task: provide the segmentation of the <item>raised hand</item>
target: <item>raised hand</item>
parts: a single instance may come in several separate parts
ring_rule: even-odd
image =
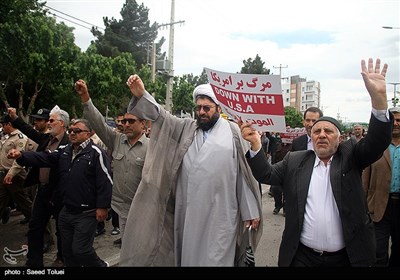
[[[143,82],[139,76],[135,74],[136,75],[131,75],[128,79],[126,83],[128,86],[133,96],[140,98],[142,97],[145,91],[144,83]]]
[[[86,84],[84,80],[80,79],[79,80],[75,82],[75,89],[77,93],[78,93],[81,98],[81,100],[83,103],[88,101],[90,98],[88,91],[87,85]]]
[[[14,120],[18,117],[16,111],[16,109],[11,107],[10,107],[6,110],[8,110],[8,115]]]
[[[375,68],[374,66],[372,58],[369,58],[367,67],[365,60],[362,60],[361,63],[362,76],[366,87],[370,95],[373,108],[379,110],[384,110],[388,108],[387,102],[386,83],[385,78],[388,67],[385,63],[381,71],[381,63],[380,59],[376,59]]]
[[[255,129],[251,127],[252,124],[247,122],[245,123],[241,122],[243,121],[238,121],[238,125],[240,126],[242,136],[245,140],[249,141],[251,145],[251,149],[254,151],[256,151],[260,150],[261,146],[261,137],[259,133]]]

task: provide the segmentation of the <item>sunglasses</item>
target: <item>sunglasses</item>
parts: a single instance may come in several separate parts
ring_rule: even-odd
[[[203,105],[197,105],[195,108],[196,111],[199,112],[200,112],[202,108],[204,112],[208,113],[211,109],[212,108],[216,107],[217,106]]]
[[[139,121],[138,119],[134,119],[130,118],[128,119],[123,119],[122,118],[121,123],[125,125],[126,123],[133,124],[137,121]]]
[[[55,122],[56,121],[61,121],[57,119],[49,119],[48,122],[51,123]]]
[[[72,132],[76,134],[78,134],[84,132],[90,132],[87,130],[83,130],[79,128],[70,128],[67,130],[70,135]]]

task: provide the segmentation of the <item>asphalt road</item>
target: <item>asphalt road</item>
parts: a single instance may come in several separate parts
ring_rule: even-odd
[[[273,198],[269,197],[267,193],[269,186],[263,184],[263,211],[264,223],[263,234],[255,254],[256,266],[265,267],[265,266],[272,267],[277,266],[277,261],[278,251],[284,223],[284,218],[281,211],[277,216],[272,214],[274,207]],[[27,240],[26,233],[28,228],[27,224],[22,225],[18,223],[23,219],[22,214],[14,213],[18,215],[12,215],[8,223],[4,225],[0,223],[0,250],[2,257],[0,260],[0,267],[19,267],[24,266],[27,257],[23,254],[15,256],[15,262],[10,263],[10,260],[4,257],[5,252],[5,248],[15,251],[20,250],[23,246],[27,244]],[[98,255],[112,266],[118,266],[120,248],[112,243],[120,236],[118,235],[111,235],[112,226],[110,221],[106,221],[106,233],[96,238],[94,243],[94,247]],[[51,267],[56,257],[56,247],[53,245],[48,253],[44,254],[44,261],[45,267]]]

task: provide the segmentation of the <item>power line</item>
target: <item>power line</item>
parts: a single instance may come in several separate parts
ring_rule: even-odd
[[[102,30],[105,31],[105,29],[98,26],[85,21],[70,15],[57,10],[48,6],[44,5],[46,7],[57,12],[65,15],[72,18],[97,28]],[[52,12],[48,11],[49,14],[54,15],[54,16],[69,22],[84,28],[90,30],[92,29],[88,27],[61,16]],[[130,40],[130,38],[126,36],[116,33],[113,32],[111,33],[123,40]]]
[[[84,23],[105,31],[107,30],[103,28],[88,22],[75,17],[65,13],[53,8],[46,5],[44,5],[44,7],[57,12],[74,19]],[[54,16],[69,22],[84,28],[90,30],[92,29],[81,24],[66,18],[52,12],[48,11],[49,14],[54,15]],[[111,32],[111,33],[122,40],[131,40],[128,36],[119,34],[112,31]],[[182,22],[178,22],[176,23],[180,23]]]
[[[64,15],[72,18],[79,21],[84,23],[95,27],[99,29],[105,30],[105,29],[98,26],[85,21],[70,15],[62,12],[56,9],[50,7],[46,5],[43,6],[45,7],[52,10]],[[67,21],[69,21],[80,26],[84,27],[84,26],[80,24],[78,24],[69,20]],[[55,15],[63,19],[66,19],[58,15]],[[92,28],[87,28],[89,29],[91,29]],[[88,27],[85,27],[86,28]]]
[[[91,30],[91,28],[85,26],[70,20],[66,18],[60,16],[51,12],[47,12],[50,14],[62,19],[72,23],[76,25],[80,26],[89,30]]]

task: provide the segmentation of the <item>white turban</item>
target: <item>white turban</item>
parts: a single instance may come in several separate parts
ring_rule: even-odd
[[[193,94],[194,101],[195,103],[199,95],[203,95],[209,97],[215,104],[219,105],[219,103],[214,93],[210,84],[201,84],[194,89]]]

